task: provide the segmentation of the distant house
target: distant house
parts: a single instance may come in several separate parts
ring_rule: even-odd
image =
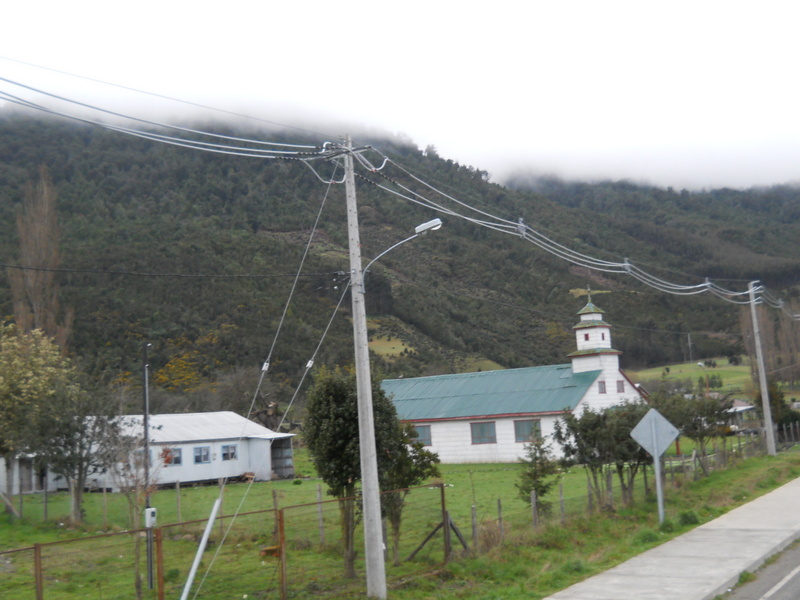
[[[149,415],[150,472],[155,485],[215,481],[222,478],[239,478],[244,476],[260,481],[294,476],[291,440],[294,434],[274,432],[229,410],[219,412]],[[131,415],[123,417],[125,433],[129,435],[141,435],[143,431],[143,415]],[[118,483],[109,473],[93,477],[92,486],[118,491]]]
[[[151,478],[156,485],[216,481],[220,478],[237,478],[245,476],[260,481],[293,476],[292,434],[275,432],[230,411],[217,412],[149,415],[150,466]],[[31,457],[23,457],[13,462],[14,473],[12,494],[19,494],[20,484],[23,493],[43,490],[46,484],[49,491],[67,488],[67,483],[50,472],[47,476],[35,471]],[[87,483],[90,489],[106,489],[118,492],[119,482],[109,473],[91,475]],[[124,433],[130,436],[143,436],[143,415],[121,416]],[[0,491],[6,493],[5,464],[0,459]]]
[[[599,410],[629,401],[642,400],[645,394],[619,369],[619,351],[611,347],[611,326],[603,320],[603,312],[590,301],[579,313],[581,321],[574,326],[577,349],[569,355],[570,363],[557,365],[404,379],[383,380],[382,388],[393,400],[401,420],[413,423],[422,442],[446,463],[514,462],[524,454],[524,444],[533,438],[546,438],[552,435],[555,423],[565,411],[580,412],[586,408]]]

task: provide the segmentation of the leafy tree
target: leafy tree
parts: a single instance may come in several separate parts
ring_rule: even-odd
[[[694,441],[700,453],[700,462],[704,475],[708,474],[707,460],[708,446],[712,439],[723,435],[730,417],[730,409],[733,401],[729,399],[720,399],[705,395],[691,397],[675,394],[652,397],[651,402],[667,420],[675,426],[682,435]]]
[[[543,499],[560,479],[561,470],[558,461],[554,458],[551,446],[542,439],[536,439],[525,445],[525,456],[518,460],[523,464],[523,469],[520,473],[519,481],[515,484],[523,501],[530,503],[531,499],[531,492],[535,492],[537,500],[537,509],[541,514],[549,509],[549,503]]]
[[[82,501],[88,478],[93,474],[105,472],[108,466],[102,455],[98,451],[98,446],[117,426],[104,413],[108,405],[106,396],[98,392],[91,392],[78,388],[72,390],[63,390],[58,393],[58,409],[48,413],[41,422],[37,424],[38,438],[35,444],[38,460],[51,471],[66,481],[70,492],[71,502],[70,518],[75,523],[83,521]]]
[[[583,466],[591,486],[592,491],[599,506],[608,506],[606,468],[609,463],[610,450],[608,446],[608,440],[605,434],[607,429],[607,419],[604,412],[587,409],[578,416],[571,412],[565,412],[563,417],[556,421],[553,437],[556,442],[561,445],[563,452],[563,462],[568,465],[575,464]]]
[[[392,463],[389,469],[380,474],[381,486],[385,491],[381,496],[382,506],[391,526],[393,562],[395,566],[399,566],[399,547],[401,531],[402,514],[410,487],[417,486],[430,478],[439,476],[438,464],[439,460],[438,455],[426,449],[421,442],[417,441],[417,434],[412,423],[401,423],[399,430],[399,435],[394,442],[391,452]]]
[[[631,503],[635,477],[641,467],[651,460],[643,449],[631,438],[630,433],[648,410],[647,405],[631,402],[599,411],[586,409],[579,415],[567,413],[556,423],[554,438],[563,448],[565,462],[582,465],[586,470],[594,494],[599,506],[611,508],[608,497],[608,479],[612,471],[617,474],[625,503]]]
[[[354,532],[357,520],[356,503],[357,485],[361,478],[357,396],[355,375],[338,369],[331,371],[323,368],[319,372],[308,395],[307,404],[307,416],[304,426],[305,437],[312,460],[320,476],[329,488],[328,493],[338,499],[344,545],[345,577],[355,577],[355,555]],[[400,437],[400,429],[395,407],[382,390],[378,382],[373,380],[372,385],[374,427],[376,441],[378,472],[384,474],[392,472]]]
[[[71,416],[70,407],[82,394],[75,369],[54,342],[40,330],[34,330],[29,333],[20,333],[14,325],[6,324],[0,330],[0,448],[6,463],[7,489],[11,489],[12,466],[14,458],[25,452],[47,456],[49,445],[56,437],[54,424],[61,425],[69,422]],[[76,480],[74,487],[71,481],[69,486],[75,490],[73,497],[73,517],[79,517],[80,494],[83,487],[78,492]]]

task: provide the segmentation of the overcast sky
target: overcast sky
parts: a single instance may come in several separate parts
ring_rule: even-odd
[[[742,187],[800,182],[800,67],[799,3],[787,1],[513,1],[340,2],[307,0],[220,2],[191,1],[85,2],[78,0],[5,3],[0,26],[0,76],[81,99],[135,110],[153,99],[22,65],[10,59],[283,122],[297,115],[310,115],[329,123],[331,133],[342,134],[344,128],[362,126],[408,137],[421,148],[434,144],[441,156],[489,171],[496,181],[515,169],[579,179],[627,179],[678,188]],[[172,104],[170,115],[189,110]]]

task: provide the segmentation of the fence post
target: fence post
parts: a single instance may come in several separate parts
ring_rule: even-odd
[[[560,507],[561,519],[562,527],[566,522],[565,507],[564,492],[563,481],[559,485],[559,497]]]
[[[532,512],[532,516],[533,526],[536,531],[539,527],[539,519],[537,501],[536,492],[532,489],[530,493],[530,497]]]
[[[318,523],[320,542],[320,546],[324,546],[325,542],[324,520],[322,500],[322,491],[321,484],[317,483],[317,499],[318,519]]]
[[[181,511],[181,494],[180,481],[178,480],[175,484],[176,496],[177,522],[182,522]]]
[[[473,548],[473,552],[477,553],[478,543],[478,529],[477,514],[476,505],[472,504],[471,509],[472,531]]]
[[[165,596],[163,553],[162,528],[158,527],[153,531],[155,544],[156,555],[157,591],[157,600],[164,600]]]
[[[500,498],[497,499],[498,517],[498,523],[500,534],[501,543],[504,541],[504,529],[502,513],[502,502]]]
[[[219,510],[219,525],[220,529],[219,533],[220,537],[220,544],[222,539],[224,539],[224,509],[223,505],[224,501],[224,493],[225,487],[223,478],[218,478],[219,490],[220,505]]]
[[[444,536],[444,562],[446,563],[449,561],[451,553],[451,543],[449,519],[449,515],[446,508],[445,491],[444,483],[439,484],[440,489],[442,524]]]
[[[278,514],[279,510],[278,501],[278,496],[277,491],[273,488],[272,492],[274,512],[275,518],[273,530],[273,537],[277,538],[279,534]]]
[[[34,573],[36,597],[37,600],[44,600],[42,564],[41,544],[37,543],[34,546]]]
[[[591,481],[587,476],[587,502],[588,514],[591,515],[594,511],[594,505],[593,490]]]
[[[607,494],[608,508],[613,510],[613,475],[610,470],[606,472],[607,488]]]
[[[277,522],[279,546],[280,571],[281,600],[287,600],[288,596],[287,559],[286,561],[285,516],[284,509],[280,509],[276,514]]]
[[[103,531],[108,531],[108,517],[107,494],[107,489],[104,483],[102,488],[103,500]]]

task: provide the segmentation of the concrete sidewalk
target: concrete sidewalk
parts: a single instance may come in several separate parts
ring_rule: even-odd
[[[733,587],[743,571],[753,572],[769,557],[785,548],[800,537],[800,478],[773,491],[716,519],[613,568],[550,596],[545,600],[709,600]]]

